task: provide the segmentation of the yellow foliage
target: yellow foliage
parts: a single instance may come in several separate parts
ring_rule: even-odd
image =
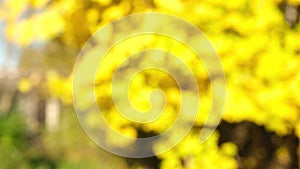
[[[72,82],[71,80],[67,78],[67,79],[61,76],[56,73],[51,71],[47,75],[46,85],[47,87],[51,92],[50,94],[54,97],[61,99],[65,104],[69,104],[72,103]]]
[[[129,12],[130,8],[130,4],[126,1],[124,1],[119,5],[115,5],[109,6],[106,10],[105,8],[105,12],[104,10],[102,14],[102,20],[103,18],[105,23],[106,22],[111,21],[115,19],[119,19],[121,17],[125,15]]]
[[[208,141],[203,144],[199,144],[199,140],[198,134],[194,131],[187,136],[182,142],[175,147],[169,151],[159,156],[163,160],[161,166],[162,169],[173,168],[198,169],[199,167],[204,168],[218,169],[222,168],[227,169],[232,169],[237,168],[237,163],[232,157],[236,155],[237,151],[236,146],[232,143],[226,143],[221,146],[220,150],[217,145],[218,136],[216,133],[212,135]]]
[[[65,0],[52,2],[49,7],[44,7],[48,0],[7,0],[2,5],[0,15],[7,20],[6,33],[10,40],[21,45],[28,45],[39,39],[46,42],[59,37],[64,45],[77,44],[84,44],[88,37],[94,33],[97,29],[113,20],[118,19],[130,13],[150,11],[157,11],[175,15],[185,19],[200,28],[212,42],[221,58],[227,78],[226,105],[222,119],[231,122],[251,121],[263,126],[268,130],[284,136],[294,131],[300,139],[300,114],[298,110],[300,103],[300,62],[299,23],[292,29],[286,23],[284,14],[278,7],[282,0],[254,0],[250,2],[245,0],[213,0],[194,1],[190,0],[156,0],[152,1],[124,0],[117,2],[109,0],[93,0],[88,4],[82,1]],[[201,96],[200,101],[199,114],[196,120],[195,126],[200,127],[204,124],[211,105],[211,89],[208,84],[209,78],[205,68],[202,63],[192,51],[181,43],[170,38],[157,35],[142,35],[128,38],[117,44],[109,51],[101,63],[94,63],[94,56],[103,51],[103,43],[96,46],[86,54],[86,58],[80,58],[77,66],[82,70],[88,70],[91,64],[99,64],[95,79],[95,89],[90,93],[89,89],[93,88],[94,84],[85,84],[88,77],[93,76],[86,71],[78,72],[81,76],[80,83],[90,86],[82,90],[82,101],[80,106],[89,108],[91,99],[97,98],[99,106],[103,106],[103,113],[106,119],[113,129],[129,137],[137,137],[137,129],[149,132],[161,133],[172,125],[177,116],[180,105],[180,93],[173,79],[163,73],[153,72],[142,72],[133,79],[128,93],[132,106],[143,113],[152,108],[149,97],[154,89],[161,88],[166,96],[166,106],[161,116],[157,120],[147,124],[137,124],[121,116],[114,105],[111,96],[111,82],[114,72],[118,67],[128,56],[145,49],[154,48],[166,50],[175,55],[190,68],[197,80]],[[161,168],[194,168],[199,165],[203,168],[238,168],[234,157],[238,150],[233,143],[224,143],[219,148],[217,141],[219,135],[215,134],[205,143],[199,145],[197,133],[190,133],[184,141],[171,150],[158,157],[162,159]],[[47,84],[50,94],[68,103],[72,103],[72,80],[52,72],[47,75]],[[25,19],[18,20],[24,13],[29,2],[37,9],[41,8],[41,12],[29,16]],[[20,92],[28,92],[32,86],[32,81],[23,78],[18,85]],[[97,38],[108,40],[115,36],[112,28]],[[283,161],[287,160],[284,149],[280,149],[277,154],[279,159]],[[86,119],[92,126],[97,123],[92,119],[96,117],[92,115]],[[300,0],[287,0],[290,5],[300,5]],[[128,144],[114,138],[110,138],[118,144]],[[122,30],[131,29],[130,25],[122,25]],[[170,65],[176,65],[171,61]],[[188,36],[188,33],[181,36]]]
[[[173,12],[171,13],[175,12],[178,13],[176,12],[181,12],[183,9],[182,2],[179,0],[166,0],[162,1],[158,0],[154,0],[154,4],[158,6],[161,10],[162,9],[167,12]]]
[[[111,4],[112,0],[92,0],[98,3],[103,6],[107,6],[107,5]]]
[[[300,1],[298,0],[288,0],[288,4],[289,3],[293,5],[295,5],[295,6],[300,4]]]
[[[13,20],[19,18],[25,11],[28,6],[29,0],[3,0],[2,5],[1,3],[0,11],[6,11],[2,13],[4,16],[5,20]]]
[[[18,88],[20,92],[25,93],[29,92],[32,86],[31,82],[27,79],[24,79],[20,80],[18,84]]]
[[[30,0],[30,1],[33,7],[34,6],[36,8],[42,8],[46,6],[46,4],[51,0]]]

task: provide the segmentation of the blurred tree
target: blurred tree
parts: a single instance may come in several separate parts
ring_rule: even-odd
[[[184,141],[170,152],[157,157],[161,160],[161,168],[204,168],[239,168],[261,168],[263,163],[271,159],[276,159],[274,163],[270,162],[265,168],[296,168],[299,160],[292,154],[296,154],[294,147],[298,145],[297,141],[288,141],[288,145],[282,141],[277,144],[276,140],[292,137],[297,140],[300,136],[300,115],[299,111],[300,99],[300,73],[298,68],[300,64],[300,47],[299,0],[273,0],[259,1],[234,0],[226,1],[219,0],[209,1],[175,0],[171,1],[147,0],[93,0],[89,1],[73,0],[5,0],[1,3],[0,12],[0,18],[5,23],[7,39],[23,47],[23,56],[20,67],[24,70],[31,69],[45,71],[43,80],[36,86],[44,86],[43,91],[47,95],[61,99],[63,103],[67,104],[71,103],[71,77],[66,77],[65,74],[71,74],[72,66],[76,58],[75,54],[79,51],[86,41],[97,29],[113,20],[132,13],[151,11],[163,12],[179,16],[198,26],[210,39],[221,57],[227,77],[227,105],[224,113],[223,120],[232,124],[238,132],[229,139],[223,139],[231,135],[231,131],[224,131],[222,124],[219,129],[222,134],[216,134],[206,143],[200,146],[197,142],[197,133],[192,132]],[[112,105],[106,103],[107,118],[111,119],[116,128],[120,129],[125,126],[127,130],[120,130],[134,137],[139,133],[148,134],[152,132],[159,133],[163,130],[160,122],[142,127],[119,118]],[[203,93],[200,114],[207,114],[210,104],[210,97],[208,81],[208,76],[202,72],[198,72],[198,84],[203,84],[202,89]],[[268,142],[276,144],[273,150],[265,155],[260,155],[270,150],[261,143],[249,138],[234,138],[239,137],[247,130],[255,133],[253,137],[260,136],[267,137]],[[140,91],[134,100],[143,102],[143,91],[139,90],[145,86],[136,82],[135,91]],[[97,95],[108,97],[107,93],[100,91],[107,91],[108,86],[99,86]],[[201,116],[196,120],[195,129],[202,127],[205,116]],[[111,76],[113,67],[108,67],[106,75],[98,78],[98,82]],[[143,77],[147,82],[156,74],[150,73]],[[252,150],[263,149],[258,152],[253,151],[247,152],[245,146],[253,146]],[[129,42],[133,51],[139,40]],[[177,94],[176,90],[171,90],[166,94],[170,97]],[[32,78],[24,78],[28,80],[27,86],[36,83]],[[155,44],[164,47],[168,47],[169,41]],[[247,127],[243,127],[244,121],[253,122]],[[73,166],[67,162],[62,165],[66,168]],[[20,89],[26,89],[26,83],[21,83]],[[192,69],[197,70],[193,64],[188,64]],[[116,56],[127,52],[121,50]],[[241,123],[241,127],[236,127],[236,123]],[[169,109],[168,114],[175,113]],[[167,77],[162,78],[170,82]],[[223,141],[218,142],[220,136]],[[176,105],[178,103],[174,102],[170,104]],[[246,144],[245,140],[252,143]]]

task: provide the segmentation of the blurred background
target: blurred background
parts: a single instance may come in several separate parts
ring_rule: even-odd
[[[300,26],[299,22],[300,0],[203,0],[199,1],[185,0],[0,0],[0,169],[16,168],[25,169],[74,169],[78,168],[131,169],[167,169],[171,168],[178,169],[220,169],[291,169],[298,168],[300,161],[300,57]],[[205,118],[201,117],[197,120],[190,134],[178,145],[171,150],[158,156],[140,159],[123,158],[111,154],[101,149],[89,139],[80,126],[73,108],[72,99],[72,80],[73,68],[80,50],[86,41],[95,31],[111,21],[133,13],[146,12],[149,11],[163,12],[183,18],[200,28],[212,43],[222,60],[227,79],[226,105],[221,123],[212,137],[202,145],[197,141]],[[141,136],[145,137],[160,133],[159,123],[145,128],[119,120],[116,125],[124,132],[134,137]],[[203,114],[207,113],[210,102],[209,85],[209,77],[203,71],[199,76],[199,83],[204,94],[201,102]],[[112,112],[110,119],[119,119]],[[196,65],[191,64],[190,67],[197,69]],[[174,94],[169,90],[168,95]]]

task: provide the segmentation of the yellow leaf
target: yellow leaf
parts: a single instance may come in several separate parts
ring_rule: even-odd
[[[29,92],[31,90],[32,86],[31,82],[27,79],[23,79],[21,80],[20,80],[18,84],[18,88],[20,92],[25,93]]]

